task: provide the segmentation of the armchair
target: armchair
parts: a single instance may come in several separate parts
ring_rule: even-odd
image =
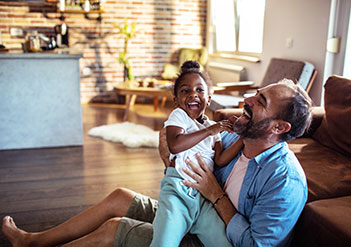
[[[162,79],[169,80],[175,79],[177,75],[181,66],[185,61],[190,60],[195,60],[199,62],[203,70],[203,68],[207,62],[208,58],[208,53],[206,47],[201,47],[203,48],[181,48],[179,52],[179,56],[178,63],[177,65],[170,64],[166,64],[164,65],[164,69],[162,75],[161,74]]]
[[[255,89],[266,86],[272,83],[275,83],[284,78],[290,79],[299,84],[309,93],[317,73],[317,72],[312,64],[308,62],[302,61],[291,60],[279,58],[272,58],[266,71],[263,79],[260,85],[255,84],[252,82],[244,82],[222,83],[217,83],[217,87],[215,88],[210,107],[210,109],[214,111],[218,109],[225,108],[232,108],[239,107],[241,102],[245,99],[245,93],[249,89]],[[229,94],[234,91],[238,92],[242,95],[238,96],[224,95]]]

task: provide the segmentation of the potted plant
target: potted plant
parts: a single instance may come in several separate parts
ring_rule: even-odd
[[[128,56],[128,46],[130,39],[131,39],[135,36],[137,32],[136,27],[137,23],[128,23],[127,20],[122,24],[118,24],[114,23],[111,24],[118,30],[117,34],[124,40],[124,46],[123,51],[119,53],[118,60],[120,64],[123,64],[124,70],[124,81],[131,80],[135,79],[134,78],[134,77],[131,70],[130,59],[133,58]]]

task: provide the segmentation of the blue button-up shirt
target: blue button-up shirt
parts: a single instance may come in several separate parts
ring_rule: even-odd
[[[307,185],[304,172],[299,162],[294,154],[288,147],[287,142],[280,142],[257,156],[250,160],[242,185],[239,197],[237,213],[233,216],[228,225],[226,231],[228,239],[237,247],[242,246],[289,246],[291,241],[293,228],[297,221],[302,211],[307,199]],[[239,153],[228,165],[222,168],[216,167],[214,173],[218,181],[223,187],[241,153]],[[223,147],[227,148],[238,139],[238,135],[222,132],[222,139]]]

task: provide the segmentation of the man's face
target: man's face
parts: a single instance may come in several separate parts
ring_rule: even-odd
[[[265,137],[273,126],[277,115],[281,109],[285,109],[280,105],[284,105],[288,99],[292,97],[293,93],[291,89],[284,85],[273,84],[259,90],[255,96],[245,99],[245,103],[244,108],[243,115],[239,117],[235,123],[234,127],[234,131],[239,135],[244,138],[256,139]]]
[[[247,123],[237,120],[234,126],[234,130],[237,134],[243,138],[245,138],[256,139],[265,135],[268,128],[269,128],[270,124],[273,119],[272,118],[268,118],[261,120],[260,120],[256,122],[251,117]],[[252,111],[248,105],[244,105],[244,108],[246,108],[246,111],[248,112]]]

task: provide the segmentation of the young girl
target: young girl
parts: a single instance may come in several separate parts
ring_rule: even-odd
[[[211,170],[213,170],[214,162],[219,166],[224,166],[236,156],[242,147],[242,142],[240,139],[230,147],[223,150],[219,133],[224,130],[232,132],[233,127],[233,123],[227,120],[216,123],[208,119],[205,113],[206,107],[210,104],[211,97],[209,94],[210,86],[206,77],[200,70],[200,65],[195,61],[187,61],[181,66],[181,71],[175,82],[174,89],[174,100],[177,108],[173,110],[164,125],[166,128],[166,134],[168,146],[171,153],[170,158],[171,162],[175,158],[175,168],[171,167],[167,169],[166,174],[161,183],[161,191],[159,197],[159,206],[153,224],[154,232],[151,246],[179,246],[182,239],[186,233],[196,234],[205,246],[231,246],[225,235],[225,225],[218,215],[211,203],[202,197],[198,191],[186,186],[182,183],[183,179],[193,181],[184,171],[187,166],[185,162],[187,158],[198,164],[194,154],[199,153]],[[208,232],[208,224],[211,224],[211,233]],[[218,226],[213,227],[213,223]]]

